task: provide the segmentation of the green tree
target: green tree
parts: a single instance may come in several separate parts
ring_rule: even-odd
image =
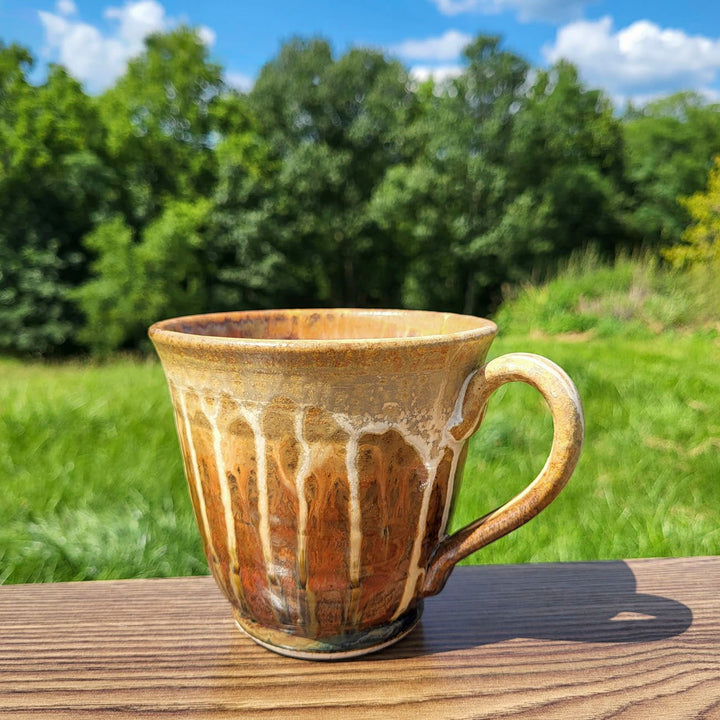
[[[335,60],[325,40],[292,40],[263,69],[247,100],[257,121],[257,129],[274,169],[261,177],[247,177],[240,203],[229,200],[223,206],[226,230],[236,238],[235,246],[243,250],[234,267],[250,271],[243,259],[255,255],[269,286],[253,288],[252,301],[261,305],[286,304],[374,305],[393,301],[403,268],[398,267],[393,235],[380,228],[367,209],[388,168],[407,157],[403,128],[416,110],[417,101],[409,86],[406,69],[375,51],[355,49]]]
[[[107,151],[113,167],[117,169],[120,202],[118,209],[131,227],[139,230],[161,212],[164,204],[171,199],[189,200],[211,194],[215,180],[215,161],[213,151],[216,130],[213,105],[224,90],[220,66],[209,61],[207,48],[193,28],[181,27],[169,33],[152,35],[146,39],[144,52],[129,62],[126,72],[99,100],[99,107],[107,132]]]
[[[683,232],[690,220],[687,209],[678,199],[703,189],[714,155],[720,153],[720,105],[710,104],[696,93],[683,92],[650,103],[639,109],[631,108],[623,124],[627,149],[628,175],[633,184],[633,210],[632,221],[640,242],[651,247],[680,243]]]
[[[621,123],[615,118],[610,101],[601,91],[585,88],[579,80],[576,68],[567,62],[561,62],[546,71],[538,71],[522,107],[517,113],[506,161],[511,176],[512,200],[506,208],[495,232],[495,244],[501,248],[505,280],[516,281],[526,278],[529,273],[551,269],[560,257],[565,257],[580,247],[591,245],[607,255],[634,242],[628,222],[629,202],[625,165],[625,152]]]
[[[690,215],[691,222],[682,234],[682,242],[665,250],[664,255],[674,265],[678,267],[694,266],[703,264],[712,266],[717,283],[717,271],[720,267],[720,156],[716,156],[708,177],[706,189],[689,197],[681,199],[681,203]]]
[[[377,217],[411,248],[411,262],[403,286],[403,302],[414,307],[428,306],[464,312],[486,312],[497,302],[502,282],[523,280],[534,270],[551,267],[558,258],[590,243],[607,249],[627,240],[622,131],[606,98],[599,92],[585,89],[579,82],[575,68],[566,62],[531,76],[525,60],[501,48],[498,38],[481,36],[464,51],[468,66],[458,79],[439,87],[422,89],[426,111],[412,132],[425,135],[424,148],[416,162],[391,169],[373,207]]]
[[[389,170],[372,208],[375,218],[387,233],[397,238],[409,258],[401,289],[403,304],[415,307],[430,307],[469,312],[477,311],[488,299],[487,291],[501,274],[498,247],[491,234],[501,218],[511,190],[511,179],[506,159],[518,113],[526,101],[524,89],[529,66],[521,57],[501,49],[499,38],[480,36],[463,51],[468,66],[460,77],[439,87],[428,86],[420,90],[423,111],[409,133],[420,148],[417,158]]]
[[[0,350],[7,352],[40,353],[75,350],[74,337],[78,314],[68,295],[69,289],[82,280],[87,273],[87,258],[81,240],[112,201],[112,173],[103,159],[103,129],[94,105],[81,88],[61,67],[51,65],[46,82],[36,87],[27,80],[33,61],[29,52],[17,46],[4,47],[0,42]]]
[[[144,52],[130,62],[124,75],[97,101],[107,134],[106,151],[116,175],[116,201],[87,236],[85,245],[93,258],[91,278],[70,294],[86,319],[78,337],[97,353],[144,344],[147,325],[160,317],[207,310],[210,303],[210,286],[216,273],[208,220],[217,178],[217,147],[225,133],[239,133],[245,120],[232,114],[237,109],[236,94],[224,88],[220,66],[209,61],[207,49],[193,28],[181,27],[169,33],[153,35],[146,39]]]
[[[102,355],[122,347],[136,347],[145,343],[146,328],[156,320],[172,315],[190,314],[206,308],[212,269],[207,267],[204,234],[211,205],[208,199],[192,201],[170,200],[160,215],[145,228],[139,241],[121,216],[117,215],[98,225],[86,238],[87,246],[97,254],[93,266],[95,276],[71,294],[86,314],[86,322],[80,334],[81,339],[97,354]]]

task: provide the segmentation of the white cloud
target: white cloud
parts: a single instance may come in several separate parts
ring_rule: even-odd
[[[114,26],[111,31],[105,33],[93,25],[67,17],[77,12],[73,0],[58,0],[56,13],[42,11],[38,13],[45,32],[45,40],[48,53],[68,69],[71,74],[85,83],[90,92],[97,92],[111,85],[124,70],[128,60],[142,51],[145,38],[152,33],[166,31],[176,23],[166,16],[164,7],[156,0],[127,0],[122,7],[106,7],[104,17]],[[197,35],[208,47],[214,43],[215,33],[210,28],[200,27]]]
[[[66,16],[72,15],[77,13],[77,8],[75,2],[72,0],[59,0],[56,4],[56,9],[59,14]]]
[[[689,35],[681,30],[662,28],[647,20],[640,20],[618,31],[614,31],[612,18],[604,17],[596,21],[578,21],[562,27],[557,33],[554,44],[543,48],[544,57],[551,63],[564,58],[576,64],[586,82],[604,88],[620,102],[633,98],[637,100],[682,89],[693,89],[710,94],[709,85],[714,82],[720,70],[720,39]]]
[[[448,30],[443,35],[419,40],[411,39],[390,47],[391,52],[409,60],[421,60],[446,61],[456,59],[462,51],[472,40],[472,36],[455,30]]]
[[[441,83],[447,80],[450,80],[462,74],[463,68],[458,65],[444,65],[432,67],[421,65],[412,67],[409,72],[411,78],[419,82],[423,82],[431,78],[437,83]]]
[[[105,9],[104,16],[111,20],[117,21],[119,25],[116,34],[119,39],[126,44],[128,48],[135,52],[141,49],[144,38],[152,33],[164,30],[167,26],[164,7],[155,0],[131,0],[121,7],[109,7]]]
[[[456,62],[447,61],[457,61],[463,50],[472,40],[472,36],[455,30],[448,30],[441,36],[422,39],[411,39],[387,48],[390,52],[399,56],[406,60],[422,61],[409,69],[410,77],[416,82],[423,82],[431,78],[439,85],[460,75],[463,70],[462,66]]]
[[[246,74],[235,72],[226,72],[224,78],[226,84],[242,92],[247,92],[252,89],[254,83],[254,79]]]
[[[54,14],[40,11],[39,15],[45,30],[46,42],[50,50],[72,75],[85,82],[91,90],[98,90],[109,84],[122,73],[127,59],[132,53],[123,42],[116,38],[105,38],[97,28],[82,22],[75,22]]]
[[[433,0],[440,12],[446,15],[454,15],[470,12],[479,12],[485,14],[498,14],[504,12],[514,12],[520,21],[525,22],[536,20],[551,22],[561,22],[580,17],[583,9],[586,5],[598,0]]]
[[[212,47],[214,44],[216,39],[216,35],[215,31],[210,28],[206,26],[200,26],[197,30],[197,34],[200,40],[208,47]]]

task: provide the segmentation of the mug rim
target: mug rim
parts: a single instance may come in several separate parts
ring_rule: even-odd
[[[279,308],[194,314],[169,318],[153,323],[147,332],[152,342],[182,348],[238,348],[263,351],[272,350],[295,352],[372,348],[413,347],[472,341],[487,337],[492,338],[497,334],[497,325],[489,319],[467,314],[410,309],[340,308]],[[242,318],[258,318],[289,313],[293,315],[334,314],[362,317],[408,317],[432,319],[444,323],[454,320],[470,324],[466,329],[420,335],[348,338],[276,338],[234,337],[194,332],[177,327],[180,323],[191,326],[212,323],[229,323]]]

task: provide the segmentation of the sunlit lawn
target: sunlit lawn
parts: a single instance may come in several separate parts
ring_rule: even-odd
[[[496,344],[499,351],[529,350],[551,357],[574,378],[583,400],[586,419],[586,439],[577,471],[561,495],[543,514],[524,527],[474,556],[472,562],[497,562],[575,560],[713,554],[720,552],[720,376],[720,343],[692,336],[662,336],[643,340],[557,338],[544,340],[512,336]],[[483,509],[494,507],[541,469],[551,442],[551,424],[543,401],[534,389],[516,384],[499,391],[491,402],[484,425],[474,441],[455,523],[464,524]]]
[[[78,363],[56,365],[0,360],[0,480],[4,497],[0,510],[0,582],[21,582],[124,577],[166,576],[205,573],[206,568],[188,499],[164,377],[158,364],[124,359],[100,366]],[[714,339],[679,334],[639,340],[565,337],[548,338],[508,337],[497,340],[491,354],[518,350],[542,353],[564,366],[579,387],[586,411],[586,443],[577,472],[558,500],[533,522],[472,557],[471,562],[517,562],[709,554],[720,552],[720,346]],[[458,526],[493,508],[522,487],[542,467],[551,440],[551,422],[541,397],[531,388],[513,384],[493,397],[484,425],[472,442],[454,525]]]

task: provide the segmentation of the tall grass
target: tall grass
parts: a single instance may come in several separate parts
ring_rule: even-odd
[[[563,274],[544,286],[526,288],[502,308],[497,317],[501,333],[491,352],[528,351],[544,354],[562,365],[577,383],[586,411],[586,443],[575,475],[559,498],[533,522],[471,557],[469,562],[516,562],[707,554],[720,553],[720,347],[717,318],[706,297],[693,296],[682,282],[653,263],[622,259],[611,269],[591,258],[575,259]],[[106,365],[21,363],[0,358],[0,569],[0,583],[181,575],[207,572],[186,489],[165,381],[158,363],[119,359]],[[542,467],[552,438],[551,420],[540,396],[529,387],[513,383],[495,393],[485,421],[473,440],[453,522],[456,528],[495,507],[523,487]]]
[[[494,352],[522,350],[544,354],[563,366],[576,381],[586,411],[586,441],[575,476],[556,502],[534,522],[472,558],[471,562],[563,560],[689,555],[720,552],[720,378],[720,288],[712,268],[699,267],[684,273],[667,268],[651,257],[621,258],[609,266],[591,252],[575,256],[557,276],[545,284],[524,287],[505,303],[495,318],[501,330]],[[497,505],[541,468],[551,441],[551,426],[540,396],[528,387],[507,386],[492,402],[483,427],[474,440],[454,525],[462,526],[481,510]]]
[[[60,365],[30,364],[1,360],[0,365],[0,473],[4,500],[0,508],[0,582],[21,582],[177,575],[205,572],[205,565],[187,496],[167,392],[159,364],[120,360],[100,367],[77,363]]]
[[[573,337],[535,338],[514,335],[498,341],[496,351],[534,351],[556,360],[573,377],[583,400],[586,418],[586,437],[582,455],[575,474],[562,494],[543,514],[523,528],[475,555],[473,562],[500,562],[577,560],[709,554],[720,554],[720,387],[720,347],[717,342],[691,335],[638,340],[617,338],[584,340]],[[455,522],[456,527],[498,504],[521,487],[541,469],[551,443],[551,425],[546,407],[535,390],[512,384],[491,400],[485,423],[473,441]]]
[[[719,269],[700,265],[685,271],[670,268],[652,256],[620,257],[611,265],[604,262],[591,250],[571,257],[554,278],[545,283],[512,289],[496,316],[497,322],[511,334],[551,335],[588,332],[600,338],[633,337],[647,338],[662,333],[705,333],[716,337],[720,328],[720,284],[717,279]]]

